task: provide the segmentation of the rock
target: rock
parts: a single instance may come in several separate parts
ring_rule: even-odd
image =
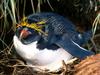
[[[100,54],[98,54],[88,57],[80,62],[79,64],[75,65],[75,75],[100,75]]]

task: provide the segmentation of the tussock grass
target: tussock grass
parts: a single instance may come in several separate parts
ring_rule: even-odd
[[[96,32],[96,30],[98,25],[100,25],[100,14],[99,12],[93,23],[93,28],[92,26],[93,34],[94,36]]]

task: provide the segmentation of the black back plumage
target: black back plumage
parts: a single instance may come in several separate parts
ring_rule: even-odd
[[[43,28],[45,33],[46,31],[48,34],[48,36],[41,35],[43,40],[40,43],[39,41],[39,45],[38,48],[39,46],[42,47],[40,46],[44,47],[42,46],[47,47],[51,47],[49,46],[53,47],[54,45],[55,49],[57,47],[58,49],[58,46],[63,48],[68,51],[68,52],[74,56],[79,58],[81,59],[85,58],[85,57],[93,54],[93,52],[87,50],[79,46],[85,43],[90,39],[92,35],[92,31],[90,30],[81,34],[80,33],[76,31],[76,28],[74,24],[66,18],[63,17],[57,14],[51,13],[36,13],[38,14],[33,14],[29,16],[28,17],[28,22],[31,23],[36,23],[44,20],[46,21],[45,25],[46,24],[44,28]],[[45,45],[47,46],[44,46]]]

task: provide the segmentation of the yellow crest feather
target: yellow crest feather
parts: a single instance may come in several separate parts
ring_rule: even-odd
[[[29,24],[27,21],[27,17],[24,17],[21,22],[20,24],[21,26],[25,26],[29,28],[33,29],[47,36],[47,35],[48,34],[41,29],[45,26],[46,22],[45,20],[35,23],[33,23]]]

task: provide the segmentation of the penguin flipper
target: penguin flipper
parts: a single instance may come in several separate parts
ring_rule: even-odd
[[[74,56],[78,58],[83,59],[86,57],[94,54],[93,52],[85,49],[80,46],[71,39],[67,36],[69,35],[64,35],[64,36],[60,38],[61,39],[57,41],[56,44],[57,45],[60,47],[64,48],[65,50]]]

